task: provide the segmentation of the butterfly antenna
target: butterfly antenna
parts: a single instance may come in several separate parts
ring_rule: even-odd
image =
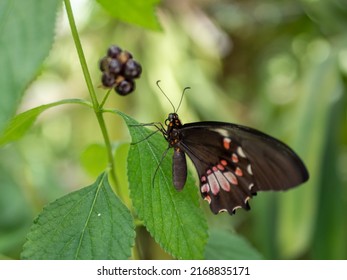
[[[175,108],[173,104],[166,94],[164,92],[160,86],[159,83],[162,81],[158,80],[156,83],[157,86],[162,93],[167,99],[173,108],[173,111],[176,112]]]
[[[186,91],[187,90],[192,88],[189,87],[185,87],[182,93],[180,101],[176,111],[173,112],[177,113],[181,105],[184,95]]]

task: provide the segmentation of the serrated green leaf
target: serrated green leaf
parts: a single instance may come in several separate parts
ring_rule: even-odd
[[[4,0],[0,2],[0,68],[2,69],[0,77],[0,133],[3,130],[7,122],[14,114],[26,87],[30,83],[37,73],[41,64],[49,52],[53,41],[56,16],[61,0],[42,1],[30,0],[25,1],[19,0]]]
[[[154,30],[161,30],[161,27],[158,21],[155,10],[155,6],[161,1],[159,0],[145,0],[147,1],[139,0],[97,0],[104,9],[114,17],[122,21],[133,24],[138,25],[142,27],[147,28]]]
[[[95,183],[89,186],[69,194],[48,205],[36,219],[28,235],[21,257],[24,259],[126,259],[130,256],[135,236],[133,220],[129,211],[113,192],[108,182],[106,173],[99,176]]]
[[[128,177],[130,188],[130,194],[134,207],[150,233],[163,249],[174,256],[180,259],[202,259],[204,256],[205,245],[207,241],[207,224],[199,205],[199,200],[198,193],[193,180],[189,175],[184,190],[180,192],[176,191],[172,183],[172,162],[170,153],[161,161],[163,153],[167,148],[167,144],[161,135],[157,134],[147,137],[153,132],[142,126],[138,126],[138,123],[134,120],[122,113],[117,112],[123,117],[127,124],[134,143],[139,142],[138,144],[131,145],[128,157]],[[158,168],[154,182],[152,186],[152,179],[157,167]],[[157,166],[161,160],[160,167]]]
[[[43,112],[48,109],[59,105],[66,104],[79,104],[83,105],[90,106],[88,102],[83,100],[77,99],[67,99],[56,102],[39,106],[24,112],[15,116],[8,124],[6,128],[0,138],[0,146],[4,145],[10,142],[15,141],[21,138],[33,124],[38,116]]]
[[[224,230],[211,230],[209,240],[206,246],[206,250],[205,255],[206,259],[215,260],[254,260],[263,259],[259,252],[256,251],[243,237],[238,235],[234,233],[228,232]]]

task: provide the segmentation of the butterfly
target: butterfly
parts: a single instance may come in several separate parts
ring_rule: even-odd
[[[172,167],[173,185],[178,191],[183,189],[187,178],[187,169],[186,154],[193,163],[198,174],[201,197],[208,202],[213,213],[227,212],[234,215],[237,208],[243,208],[250,211],[249,199],[256,195],[257,191],[263,191],[272,190],[276,191],[289,189],[307,181],[310,176],[303,162],[293,150],[282,142],[258,130],[237,124],[211,121],[182,124],[177,113],[183,97],[183,93],[177,111],[169,100],[175,111],[169,114],[165,122],[166,128],[162,125],[159,129],[169,145],[168,149],[173,148],[173,163]]]

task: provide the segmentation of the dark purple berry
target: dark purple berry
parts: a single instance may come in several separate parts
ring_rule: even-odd
[[[108,69],[109,60],[108,57],[103,57],[99,62],[99,68],[102,72]]]
[[[101,78],[103,86],[110,88],[115,84],[115,79],[114,75],[110,74],[111,73],[104,72],[102,75],[102,80]]]
[[[108,56],[112,58],[117,58],[117,57],[122,51],[120,47],[119,49],[119,47],[115,45],[111,45],[108,50],[107,53]]]
[[[122,70],[122,66],[120,62],[116,59],[112,59],[109,61],[108,68],[110,73],[118,74]]]
[[[137,78],[141,75],[142,69],[141,65],[134,60],[133,59],[129,59],[124,66],[124,76],[129,79]]]
[[[127,95],[132,92],[135,88],[135,83],[131,80],[123,80],[115,87],[115,91],[119,94],[123,96]]]
[[[101,80],[104,87],[110,88],[114,88],[117,93],[121,95],[127,95],[132,92],[135,88],[135,84],[134,79],[140,77],[142,72],[142,68],[140,64],[134,60],[132,55],[129,51],[124,51],[119,47],[115,45],[111,45],[107,51],[107,56],[103,57],[99,62],[99,67],[102,72],[102,76]]]
[[[122,64],[125,64],[129,59],[133,59],[131,58],[133,57],[131,53],[127,51],[123,51],[119,54],[118,59]]]

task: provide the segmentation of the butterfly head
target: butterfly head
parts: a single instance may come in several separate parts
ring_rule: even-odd
[[[166,139],[169,143],[171,147],[175,147],[176,145],[180,140],[180,134],[179,130],[182,126],[182,125],[181,121],[180,121],[177,113],[170,113],[165,121],[165,125],[167,125],[167,128],[164,135]]]
[[[167,124],[167,129],[170,130],[174,129],[175,128],[180,128],[182,125],[181,121],[180,121],[177,113],[170,113],[165,121],[166,126]]]

